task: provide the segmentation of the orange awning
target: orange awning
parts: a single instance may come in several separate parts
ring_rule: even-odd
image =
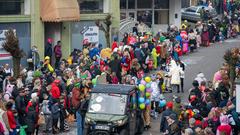
[[[54,22],[71,21],[79,21],[80,19],[80,15],[79,6],[77,0],[41,0],[40,6],[40,10],[41,20],[44,22]]]

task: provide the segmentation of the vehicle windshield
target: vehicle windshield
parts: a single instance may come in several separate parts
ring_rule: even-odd
[[[90,113],[94,113],[111,114],[120,115],[124,115],[126,106],[127,99],[127,95],[116,94],[102,93],[93,93],[92,92],[91,97],[89,104],[88,112]]]

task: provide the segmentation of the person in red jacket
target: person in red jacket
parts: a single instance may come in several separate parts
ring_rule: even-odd
[[[7,113],[8,120],[10,128],[9,135],[17,135],[16,128],[16,122],[14,116],[14,114],[12,110],[13,103],[12,102],[8,102],[6,105]]]
[[[115,48],[118,48],[117,38],[114,38],[114,42],[112,44],[112,50],[113,52]]]
[[[61,80],[56,80],[58,79],[54,80],[54,81],[51,85],[52,87],[51,92],[52,98],[59,99],[61,95],[59,87],[60,81]]]

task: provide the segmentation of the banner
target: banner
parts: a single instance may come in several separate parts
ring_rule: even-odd
[[[2,45],[4,42],[6,38],[5,33],[5,32],[9,30],[0,30],[0,60],[6,60],[11,58],[11,54],[4,50],[4,47],[3,49]],[[16,34],[16,30],[13,30],[15,34]]]
[[[99,28],[96,26],[89,26],[87,30],[85,31],[83,35],[84,39],[84,40],[88,40],[88,42],[93,43],[98,43],[99,41]]]

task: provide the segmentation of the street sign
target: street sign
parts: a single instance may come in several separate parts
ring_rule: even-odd
[[[84,32],[84,36],[83,36],[85,41],[86,38],[89,42],[94,43],[98,43],[99,41],[99,28],[96,26],[89,26],[89,28]]]

